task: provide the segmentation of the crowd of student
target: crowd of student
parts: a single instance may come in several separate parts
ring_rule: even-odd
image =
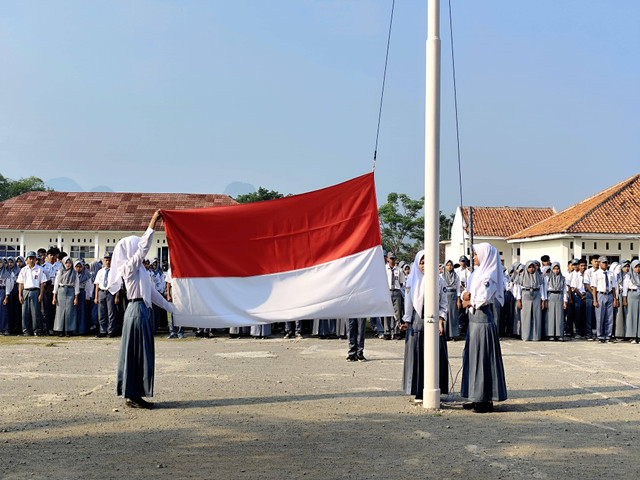
[[[596,339],[605,342],[625,339],[635,343],[640,342],[640,264],[638,260],[609,264],[607,257],[592,257],[589,268],[586,259],[572,259],[563,273],[559,262],[552,263],[546,255],[537,260],[514,264],[504,270],[504,306],[494,301],[493,312],[500,335],[520,338],[525,341],[554,340],[561,341],[572,338]],[[111,257],[107,252],[102,260],[86,263],[82,260],[73,260],[55,247],[28,253],[26,257],[1,258],[0,274],[0,335],[95,335],[99,337],[115,337],[119,335],[128,299],[124,288],[112,294],[107,288]],[[194,336],[203,338],[228,333],[231,338],[246,336],[260,338],[283,334],[284,338],[301,338],[305,335],[346,339],[349,332],[349,318],[304,320],[221,330],[193,329]],[[471,270],[468,259],[462,256],[457,264],[450,260],[440,267],[441,284],[447,299],[447,318],[444,325],[446,339],[453,340],[464,338],[468,324],[468,313],[462,306],[462,295],[466,290]],[[387,340],[404,338],[402,330],[406,281],[410,271],[410,264],[398,263],[395,255],[390,251],[385,257],[387,278],[394,311],[394,317],[370,318],[371,329],[378,338]],[[171,270],[164,272],[158,259],[145,260],[145,267],[157,291],[171,301]],[[169,338],[184,338],[185,330],[172,325],[166,311],[153,305],[153,324],[155,328],[169,327]]]
[[[40,336],[45,335],[71,336],[78,335],[95,335],[99,337],[115,337],[119,336],[128,299],[124,288],[114,293],[107,289],[110,268],[111,254],[105,254],[102,262],[96,261],[89,264],[80,259],[74,261],[65,253],[54,247],[47,250],[41,249],[27,253],[26,257],[9,257],[0,259],[0,335]],[[165,293],[165,276],[156,257],[151,262],[147,261],[146,266],[156,288],[161,294]],[[154,307],[154,325],[160,327],[168,325],[166,312]]]
[[[540,261],[534,260],[523,263],[518,262],[504,269],[504,307],[494,303],[493,309],[501,335],[518,337],[525,341],[553,340],[558,341],[573,338],[584,338],[588,340],[598,340],[602,343],[626,340],[638,344],[640,334],[640,262],[636,260],[609,263],[607,256],[593,256],[587,269],[587,259],[572,259],[564,272],[558,262],[551,263],[550,258],[544,254]],[[459,298],[470,272],[466,258],[462,257],[457,269],[451,260],[442,266],[442,273],[449,299],[449,317],[454,319],[448,327],[448,336],[455,338],[459,333],[464,333],[466,313],[460,309]]]

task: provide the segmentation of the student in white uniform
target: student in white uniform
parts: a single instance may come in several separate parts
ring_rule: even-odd
[[[3,258],[0,267],[0,334],[5,336],[9,334],[9,298],[15,282],[15,275],[9,267],[8,262],[5,258]]]
[[[623,293],[623,301],[627,309],[627,315],[625,325],[625,337],[631,339],[632,343],[638,344],[640,335],[640,261],[634,260],[631,264],[629,274],[624,278]]]
[[[613,309],[618,306],[617,290],[617,279],[614,273],[608,270],[608,258],[602,255],[598,260],[600,268],[594,271],[591,277],[591,289],[594,300],[594,304],[596,317],[596,334],[601,343],[612,343],[611,339],[613,323]]]
[[[109,292],[109,285],[111,278],[114,274],[111,270],[111,261],[112,257],[111,253],[106,252],[103,258],[104,266],[97,273],[94,282],[95,287],[94,302],[98,307],[98,316],[99,332],[96,336],[100,338],[108,336],[113,338],[117,336],[117,326],[116,293]]]
[[[147,272],[141,265],[152,244],[155,225],[161,216],[159,209],[154,214],[143,237],[131,236],[121,239],[116,245],[113,255],[113,272],[108,283],[108,290],[114,295],[119,291],[124,281],[129,301],[124,318],[122,337],[117,372],[116,395],[124,397],[126,406],[134,408],[152,408],[153,404],[141,398],[153,396],[155,357],[153,329],[151,322],[151,310],[152,302],[171,312],[175,311],[173,305],[165,300],[155,289]]]
[[[19,300],[22,305],[22,335],[34,335],[39,336],[42,332],[42,322],[40,304],[44,296],[44,289],[47,279],[43,268],[36,264],[36,254],[33,250],[27,253],[26,264],[20,271],[17,280],[19,287]]]

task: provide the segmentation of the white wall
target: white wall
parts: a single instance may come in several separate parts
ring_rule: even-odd
[[[36,251],[40,248],[48,248],[52,246],[58,246],[64,251],[70,253],[72,246],[89,246],[91,254],[84,257],[87,261],[101,258],[104,254],[107,247],[114,247],[118,240],[130,235],[136,235],[140,236],[145,232],[117,232],[57,231],[24,231],[24,248],[20,254],[24,256],[30,250]],[[0,245],[10,244],[19,245],[21,232],[13,230],[0,230]],[[165,231],[155,231],[153,242],[148,257],[153,257],[157,255],[157,248],[167,246]],[[96,253],[96,237],[99,252]],[[59,235],[61,242],[57,243]]]

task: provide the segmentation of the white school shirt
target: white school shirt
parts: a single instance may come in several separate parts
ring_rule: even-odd
[[[446,288],[443,279],[440,277],[438,277],[439,281],[439,317],[441,317],[445,320],[447,319],[448,309],[448,302],[446,294]],[[412,301],[412,295],[410,289],[410,287],[406,287],[406,294],[405,298],[404,307],[405,311],[403,317],[403,322],[411,323],[413,318],[413,311],[414,309]]]
[[[618,282],[615,274],[607,269],[606,271],[599,269],[593,273],[591,279],[591,287],[595,287],[598,293],[608,293],[613,290],[617,290]],[[606,281],[606,277],[608,277],[609,283],[609,288],[607,289]]]
[[[27,264],[22,268],[18,276],[17,283],[24,285],[24,289],[28,289],[35,288],[39,289],[41,284],[47,282],[46,275],[44,269],[40,266],[36,264],[32,270]]]
[[[47,281],[54,279],[57,272],[54,272],[52,268],[51,264],[45,261],[43,265],[41,265],[47,277]]]
[[[631,278],[629,274],[628,274],[624,277],[623,284],[623,291],[622,296],[627,297],[630,293],[631,295],[635,294],[640,295],[640,289],[636,288],[638,287],[632,283]]]
[[[473,292],[470,297],[471,307],[478,309],[483,306],[486,305],[492,306],[493,298],[498,294],[498,289],[503,287],[501,285],[497,285],[495,281],[491,279],[487,279],[478,289],[474,296]]]
[[[9,295],[12,290],[15,283],[15,273],[11,272],[9,277],[5,279],[0,279],[0,288],[5,288],[6,290],[6,296],[10,296]],[[0,301],[4,300],[0,298]]]
[[[589,267],[585,272],[583,276],[583,283],[586,284],[591,285],[591,279],[594,272],[594,268],[593,267]]]
[[[459,267],[455,270],[458,275],[460,283],[461,283],[460,288],[461,291],[467,291],[468,287],[468,280],[471,274],[470,268],[462,269],[462,267]],[[464,288],[462,287],[462,283],[464,283]]]
[[[54,284],[53,293],[56,294],[58,293],[59,287],[64,285],[60,283],[61,272],[63,271],[59,270],[55,277]],[[75,295],[79,295],[80,289],[79,278],[77,274],[73,285],[74,289]],[[63,286],[71,286],[66,284]]]
[[[131,258],[128,259],[124,265],[122,275],[127,292],[128,299],[142,298],[141,275],[148,275],[148,271],[143,267],[143,262],[150,249],[154,232],[152,228],[148,228],[139,240],[138,248]],[[173,312],[175,307],[169,302],[152,287],[150,294],[152,302],[164,309]],[[151,308],[151,305],[146,306]]]
[[[585,294],[584,275],[580,273],[580,271],[571,272],[569,286],[581,293],[583,295]]]
[[[385,266],[387,282],[390,290],[400,290],[405,283],[405,277],[404,273],[397,264],[392,269],[387,262]]]
[[[106,267],[102,267],[97,273],[94,281],[93,284],[99,286],[99,290],[103,291],[107,291],[107,289],[104,285],[104,282],[107,269]],[[111,270],[109,273],[112,274]]]

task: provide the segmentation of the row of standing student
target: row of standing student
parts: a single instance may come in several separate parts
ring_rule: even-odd
[[[525,264],[515,263],[504,272],[504,308],[494,303],[494,313],[502,335],[518,337],[525,341],[554,340],[562,341],[568,338],[584,338],[604,342],[612,342],[616,339],[626,339],[638,344],[640,333],[640,264],[638,260],[610,264],[605,256],[591,258],[592,266],[588,269],[586,259],[569,261],[566,272],[562,273],[560,264],[556,262],[552,264],[546,255],[540,261],[530,261]],[[464,333],[466,314],[461,307],[461,294],[465,289],[465,277],[470,273],[462,256],[460,268],[456,268],[451,260],[443,266],[441,275],[444,281],[448,299],[448,310],[449,320],[445,328],[449,339]]]
[[[52,248],[48,251],[28,252],[26,257],[8,257],[0,259],[0,335],[56,335],[64,336],[96,334],[100,337],[115,337],[119,335],[127,299],[125,289],[115,295],[111,295],[102,284],[109,274],[110,253],[105,255],[104,264],[93,262],[89,265],[80,260],[74,261],[64,253]],[[166,325],[166,313],[160,310],[155,317],[156,326]],[[159,269],[149,268],[149,275],[157,278],[161,276]],[[165,288],[158,280],[157,288]]]

